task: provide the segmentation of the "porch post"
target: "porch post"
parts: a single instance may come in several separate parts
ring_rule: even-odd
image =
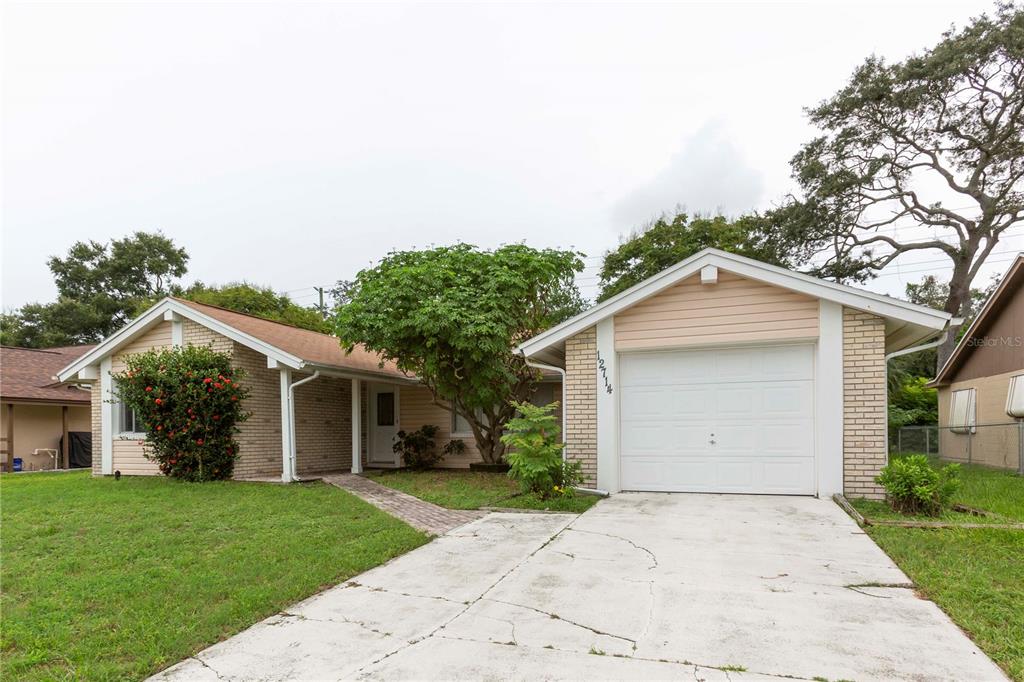
[[[282,482],[287,483],[292,481],[291,473],[292,427],[290,404],[291,370],[281,366],[280,371],[280,393],[282,452]]]
[[[70,468],[69,455],[69,409],[67,405],[62,405],[62,434],[60,460],[61,461],[60,468]]]
[[[352,458],[351,473],[356,474],[361,474],[363,470],[361,458],[361,444],[362,440],[361,433],[361,388],[362,382],[358,379],[351,379],[351,410]]]

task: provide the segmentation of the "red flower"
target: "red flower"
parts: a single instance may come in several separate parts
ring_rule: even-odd
[[[218,382],[213,384],[214,388],[220,389],[223,387],[221,383]]]
[[[157,431],[161,431],[163,429],[162,425],[157,425],[156,428]]]
[[[213,379],[209,377],[205,377],[203,381],[204,384],[208,384],[212,383]]]
[[[216,421],[220,419],[220,415],[214,415],[213,414],[212,419]]]
[[[196,439],[196,444],[199,445],[203,445],[204,441],[201,437],[200,439]]]
[[[233,401],[237,401],[237,396],[232,396],[231,399]]]
[[[152,392],[153,388],[151,386],[147,386],[145,389],[146,392]]]
[[[156,399],[155,400],[155,404],[160,405],[163,403],[162,399],[158,398]]]

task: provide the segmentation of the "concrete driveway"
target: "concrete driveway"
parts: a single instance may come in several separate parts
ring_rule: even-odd
[[[156,679],[318,679],[623,679],[776,680],[780,677],[838,680],[1005,680],[1002,672],[931,602],[916,597],[904,573],[830,501],[807,498],[714,495],[624,494],[603,501],[583,515],[493,514],[455,530],[425,546],[307,600],[165,671]]]

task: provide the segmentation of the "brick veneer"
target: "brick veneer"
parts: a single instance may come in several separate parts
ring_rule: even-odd
[[[295,389],[296,461],[299,475],[312,475],[327,472],[334,472],[351,467],[351,381],[347,379],[321,377]],[[303,375],[293,375],[293,381],[301,380]]]
[[[597,480],[597,349],[596,328],[592,327],[566,340],[565,356],[566,378],[564,396],[567,426],[566,441],[567,455],[569,459],[581,462],[584,476],[584,485],[596,488]]]
[[[885,496],[874,479],[887,460],[887,441],[885,338],[884,320],[877,316],[844,307],[843,314],[843,374],[844,424],[843,428],[844,492],[847,496],[880,499]]]
[[[280,476],[282,472],[282,444],[280,390],[280,375],[278,370],[267,368],[267,361],[265,356],[239,344],[232,343],[233,364],[247,373],[243,383],[251,391],[243,406],[252,413],[248,420],[240,424],[238,437],[239,455],[234,471],[234,478]]]

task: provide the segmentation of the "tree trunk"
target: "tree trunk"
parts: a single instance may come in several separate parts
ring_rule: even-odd
[[[954,262],[954,268],[949,285],[949,294],[943,310],[955,317],[966,318],[970,316],[971,299],[970,294],[971,281],[969,279],[971,262],[973,258],[973,251],[969,254],[964,253],[960,259]],[[961,325],[950,324],[948,337],[937,349],[937,359],[936,374],[952,353],[957,343],[959,330]]]

